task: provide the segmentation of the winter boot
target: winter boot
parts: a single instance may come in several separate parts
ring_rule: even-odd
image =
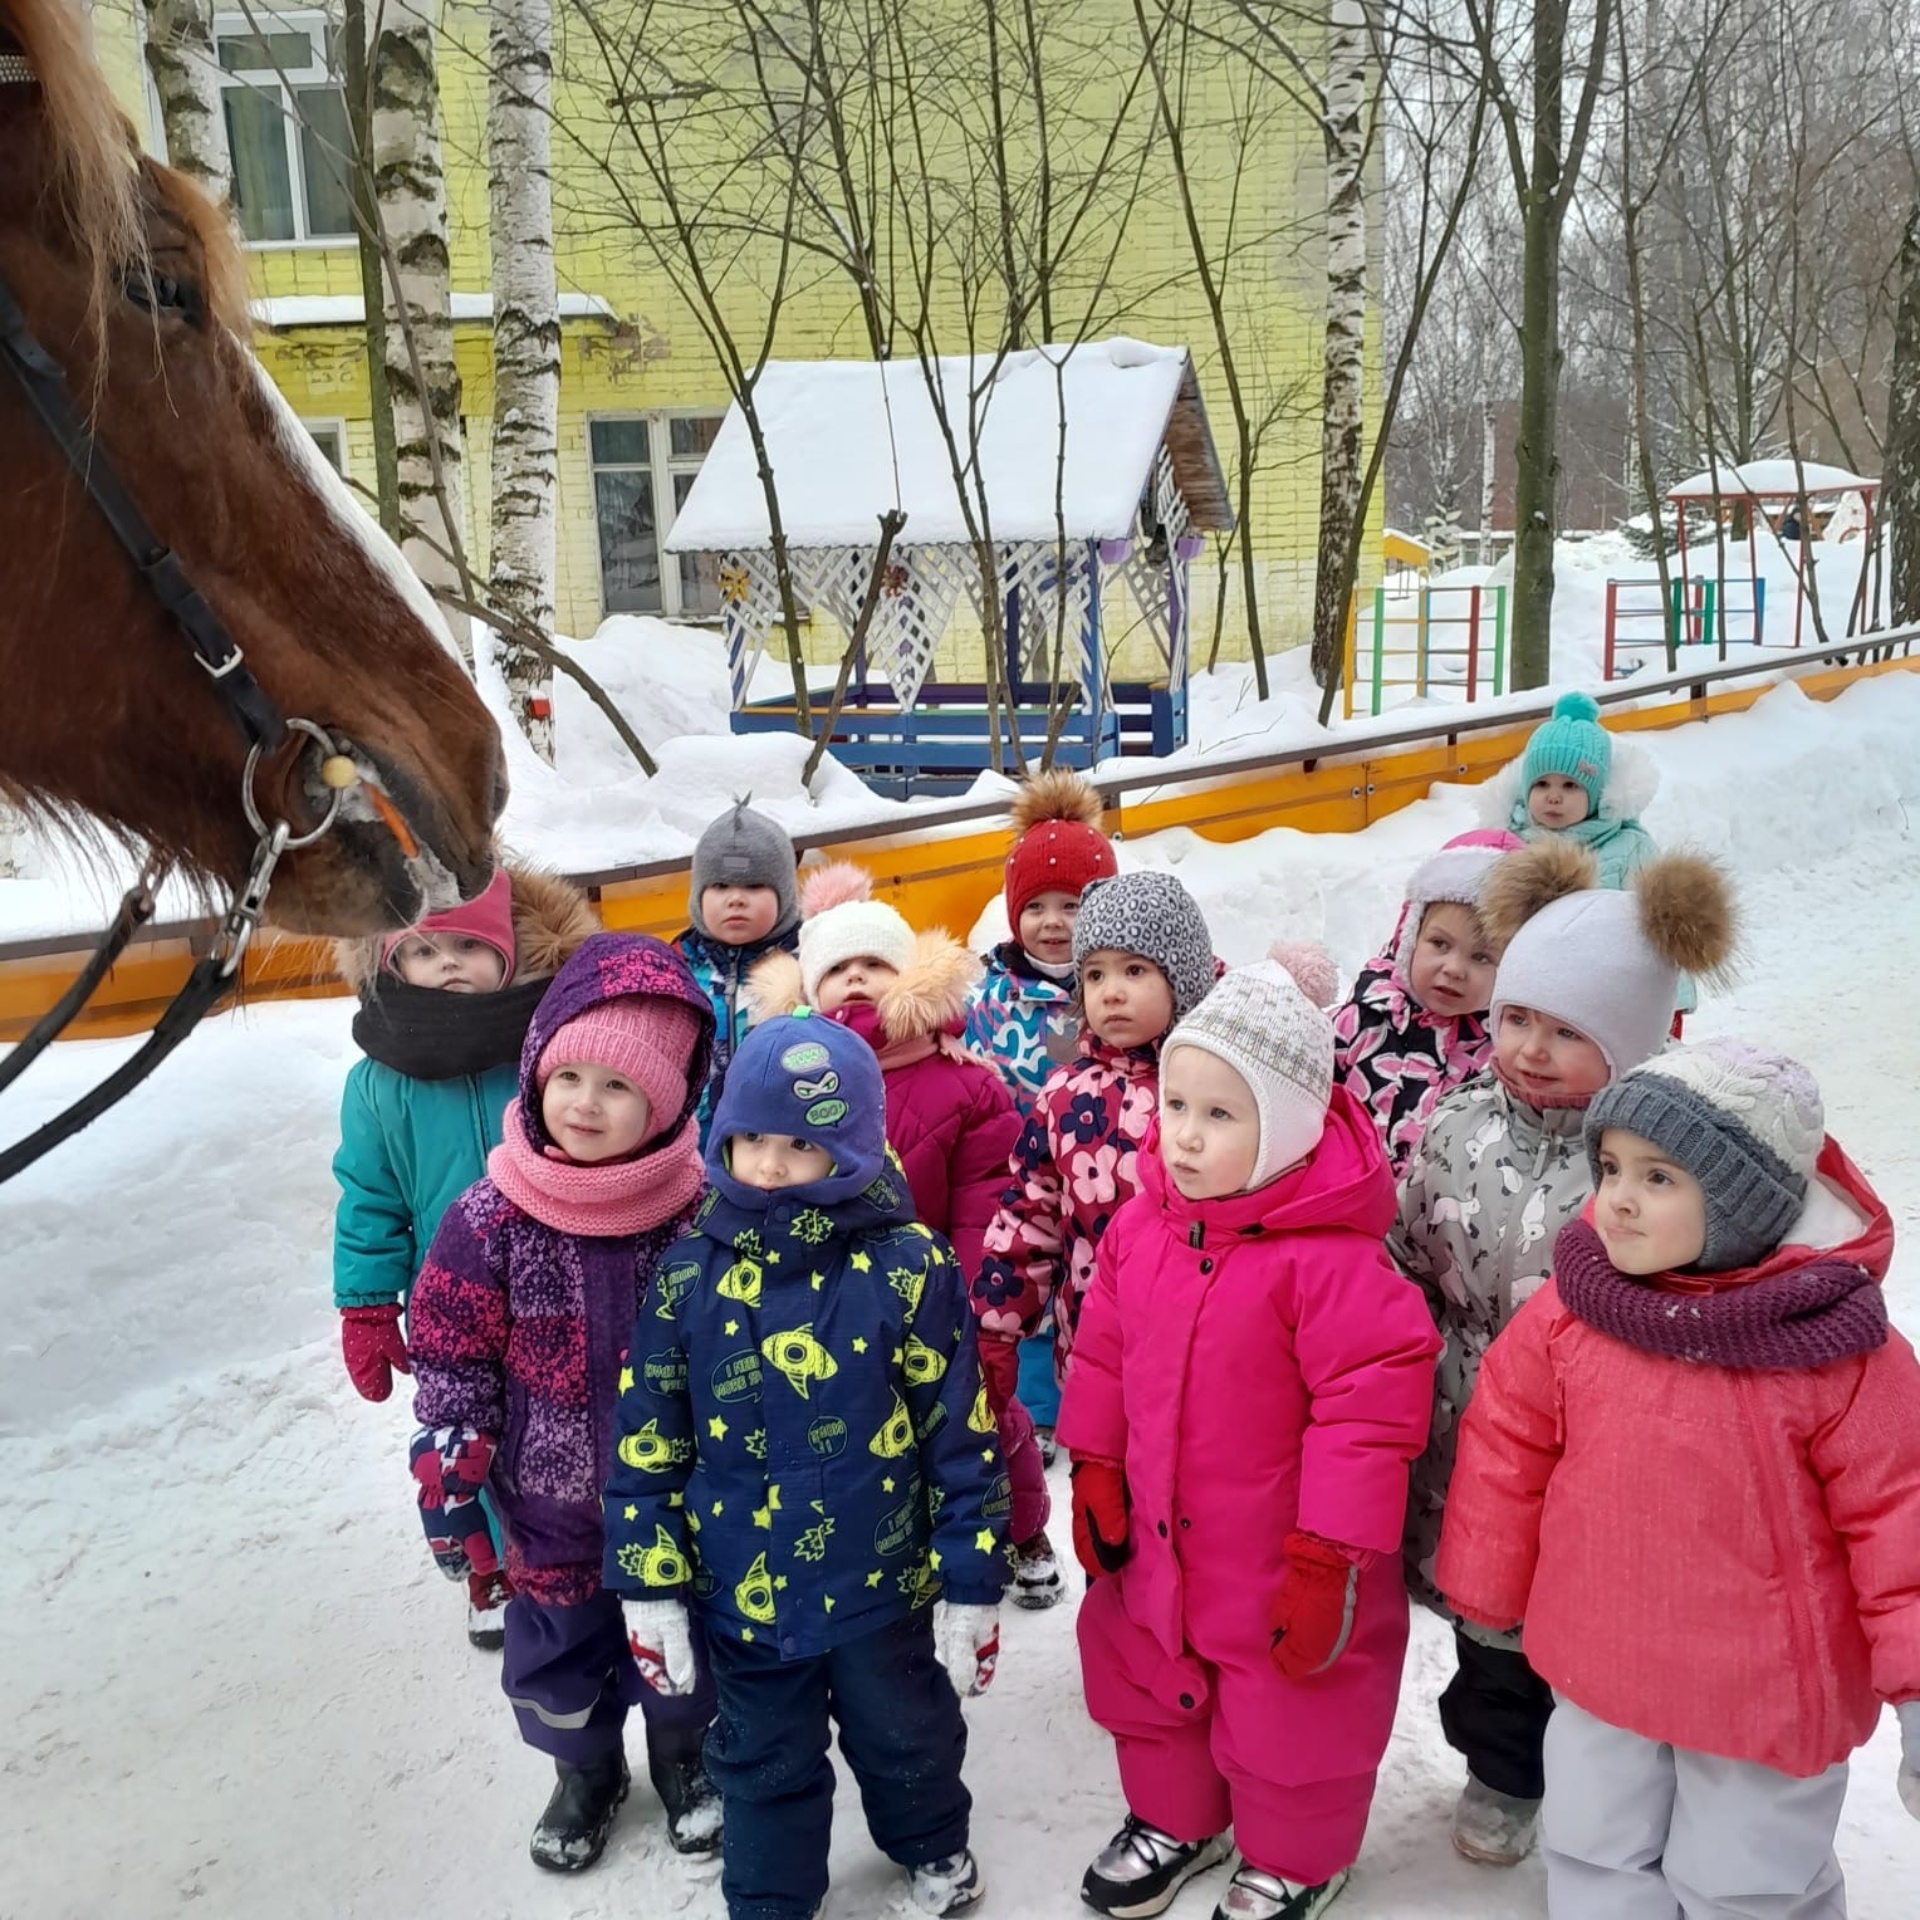
[[[703,1761],[698,1758],[665,1762],[651,1768],[652,1780],[666,1811],[670,1843],[677,1852],[691,1856],[711,1856],[719,1851],[722,1840],[722,1805],[720,1795],[704,1771]]]
[[[1226,1897],[1215,1910],[1214,1920],[1314,1920],[1324,1912],[1349,1881],[1350,1870],[1343,1870],[1324,1883],[1307,1887],[1255,1869],[1243,1862],[1233,1878]]]
[[[1452,1813],[1452,1844],[1462,1856],[1477,1863],[1509,1868],[1521,1862],[1534,1847],[1541,1803],[1538,1799],[1521,1798],[1500,1793],[1471,1775]]]
[[[1042,1610],[1052,1607],[1065,1598],[1065,1586],[1055,1553],[1047,1534],[1043,1531],[1016,1546],[1017,1557],[1012,1597],[1015,1605],[1028,1610]]]
[[[468,1576],[469,1601],[467,1635],[471,1645],[483,1651],[496,1652],[503,1650],[505,1634],[505,1609],[512,1591],[503,1571],[490,1573],[471,1572]]]
[[[1230,1848],[1226,1834],[1184,1843],[1128,1814],[1122,1828],[1096,1857],[1083,1878],[1081,1897],[1085,1904],[1117,1920],[1132,1920],[1159,1914],[1170,1905],[1185,1882],[1227,1858]]]
[[[1034,1436],[1043,1465],[1050,1468],[1055,1462],[1057,1455],[1057,1443],[1053,1426],[1036,1426]]]
[[[956,1915],[980,1899],[985,1891],[984,1881],[970,1851],[963,1849],[957,1853],[912,1869],[909,1896],[915,1910],[934,1916]]]
[[[593,1865],[603,1853],[617,1810],[629,1790],[629,1772],[623,1754],[616,1751],[577,1767],[557,1761],[558,1782],[530,1842],[531,1856],[537,1865],[555,1872],[579,1872]]]

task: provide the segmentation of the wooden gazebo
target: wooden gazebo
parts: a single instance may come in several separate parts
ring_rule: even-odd
[[[990,763],[990,738],[1016,724],[1028,746],[1046,734],[1050,709],[1076,687],[1054,759],[1083,767],[1123,750],[1168,752],[1186,740],[1191,614],[1190,568],[1208,533],[1233,527],[1227,488],[1188,351],[1119,339],[991,356],[881,362],[769,363],[754,393],[796,588],[803,602],[851,631],[873,566],[879,514],[895,508],[905,516],[831,750],[888,790],[967,777]],[[729,412],[672,528],[667,549],[717,558],[739,732],[792,725],[790,704],[747,705],[747,684],[781,621],[766,496],[752,436],[737,403]],[[936,650],[964,605],[984,627],[988,591],[1000,602],[1007,642],[1009,700],[988,701],[984,674],[943,682],[935,672]],[[1108,618],[1115,586],[1124,586],[1159,646],[1165,680],[1119,685],[1108,674]],[[1068,652],[1056,682],[1052,649],[1064,595]],[[990,532],[995,570],[985,579],[979,545]]]

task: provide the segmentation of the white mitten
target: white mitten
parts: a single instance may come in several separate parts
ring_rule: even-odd
[[[999,1649],[999,1609],[997,1605],[959,1604],[936,1601],[932,1625],[936,1655],[961,1698],[983,1694],[994,1679]]]
[[[1920,1820],[1920,1701],[1910,1701],[1900,1705],[1896,1711],[1902,1738],[1902,1755],[1898,1778],[1898,1790],[1903,1803],[1913,1817]]]
[[[647,1686],[663,1695],[684,1695],[694,1691],[696,1670],[686,1608],[679,1599],[624,1600],[622,1606],[631,1649]]]

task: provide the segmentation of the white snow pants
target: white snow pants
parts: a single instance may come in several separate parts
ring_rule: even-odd
[[[1606,1724],[1559,1697],[1544,1743],[1546,1784],[1541,1830],[1552,1920],[1846,1920],[1845,1890],[1833,1843],[1848,1780],[1845,1762],[1805,1780],[1769,1768],[1662,1745]]]

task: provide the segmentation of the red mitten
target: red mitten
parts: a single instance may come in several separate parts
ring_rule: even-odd
[[[1096,1459],[1076,1460],[1072,1469],[1073,1538],[1076,1557],[1091,1580],[1119,1571],[1131,1554],[1128,1539],[1130,1500],[1122,1468],[1110,1462]]]
[[[342,1346],[347,1370],[358,1393],[369,1402],[382,1402],[392,1394],[392,1373],[410,1374],[410,1364],[400,1329],[401,1309],[398,1304],[342,1309]]]
[[[1295,1681],[1326,1671],[1343,1653],[1351,1636],[1358,1591],[1358,1568],[1344,1549],[1310,1534],[1295,1531],[1285,1541],[1286,1573],[1270,1614],[1272,1661],[1282,1676]]]
[[[977,1343],[982,1374],[988,1397],[989,1407],[998,1422],[1003,1417],[1008,1403],[1017,1394],[1020,1359],[1020,1343],[993,1334],[981,1333]]]

